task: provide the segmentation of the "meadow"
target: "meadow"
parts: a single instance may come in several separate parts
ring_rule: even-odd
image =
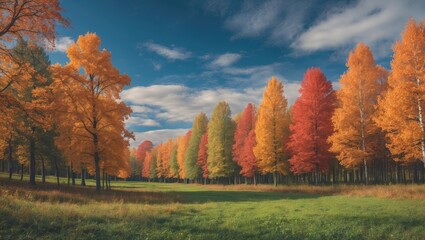
[[[18,178],[8,181],[5,174],[0,174],[0,239],[173,239],[425,239],[425,185],[364,186],[280,186],[276,188],[268,185],[238,185],[226,186],[214,185],[208,186],[189,184],[112,181],[112,190],[95,192],[93,180],[88,180],[88,187],[70,186],[65,184],[66,179],[61,179],[61,187],[57,188],[54,177],[48,177],[46,185],[40,183],[30,188],[27,181],[21,182]]]

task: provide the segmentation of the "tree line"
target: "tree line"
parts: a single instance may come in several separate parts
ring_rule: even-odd
[[[0,3],[0,133],[0,168],[12,178],[12,174],[28,172],[30,185],[36,185],[36,174],[41,174],[43,183],[47,175],[56,175],[58,186],[60,176],[68,176],[68,184],[76,184],[77,174],[84,186],[86,177],[94,177],[97,191],[104,187],[109,188],[111,177],[164,181],[215,183],[340,183],[357,183],[424,182],[425,144],[424,114],[425,48],[425,23],[408,22],[400,40],[394,46],[393,60],[389,71],[376,64],[369,47],[361,43],[349,54],[346,71],[340,78],[340,90],[334,91],[331,83],[317,67],[308,69],[301,84],[300,95],[292,107],[288,107],[282,82],[274,77],[267,83],[260,106],[248,104],[244,111],[232,117],[229,105],[223,101],[216,106],[209,119],[205,113],[197,114],[192,129],[184,135],[154,146],[151,141],[145,141],[136,149],[129,149],[129,140],[135,137],[124,125],[132,110],[121,99],[119,93],[130,84],[130,77],[121,73],[111,62],[112,53],[100,48],[101,40],[94,32],[81,36],[67,50],[68,64],[51,64],[46,51],[54,46],[56,25],[69,26],[69,21],[61,15],[62,10],[58,0],[8,0]]]
[[[301,83],[300,95],[292,107],[288,107],[283,84],[273,76],[264,90],[262,101],[257,108],[250,102],[242,113],[238,113],[232,119],[229,105],[224,101],[217,104],[209,120],[205,113],[200,113],[195,117],[192,129],[182,136],[154,146],[148,139],[131,151],[132,178],[153,181],[213,183],[272,183],[276,185],[280,183],[356,183],[425,182],[425,127],[424,123],[425,89],[425,21],[417,23],[411,19],[407,24],[401,38],[393,47],[394,52],[390,71],[376,64],[372,52],[367,45],[360,43],[350,52],[346,64],[347,70],[339,79],[340,88],[335,91],[330,82],[319,68],[311,68],[307,70]]]

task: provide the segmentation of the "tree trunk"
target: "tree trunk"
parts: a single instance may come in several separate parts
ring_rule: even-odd
[[[81,173],[81,186],[86,186],[85,179],[85,174],[86,176],[85,171],[85,170],[82,166]]]
[[[95,171],[96,177],[95,175],[96,181],[96,191],[98,191],[98,193],[101,189],[100,176],[99,159],[100,161],[99,156],[99,154],[96,150],[94,158],[95,162]]]
[[[20,180],[23,181],[24,165],[25,164],[21,164],[21,176]]]
[[[77,184],[75,182],[75,176],[76,178],[75,173],[73,170],[73,167],[71,167],[71,171],[72,185],[73,185]]]
[[[41,156],[42,170],[41,168],[42,172],[41,171],[42,175],[42,183],[44,184],[46,180],[45,171],[44,157],[42,156]]]
[[[30,145],[29,149],[30,159],[30,185],[35,186],[36,184],[35,180],[36,170],[35,152],[35,140],[31,135],[29,143]]]
[[[111,189],[111,178],[112,177],[108,176],[108,181],[109,189]]]
[[[274,186],[277,187],[277,173],[275,172],[273,172],[273,178]]]
[[[70,185],[70,168],[68,165],[67,170],[67,184]]]
[[[315,176],[316,174],[315,179],[315,185],[317,186],[319,182],[319,175],[320,169],[319,168],[319,164],[316,164],[316,172]]]
[[[57,161],[55,158],[55,169],[57,182],[58,188],[60,185],[59,172],[58,163],[57,165]]]
[[[13,169],[12,151],[13,150],[12,148],[12,144],[10,140],[9,139],[8,145],[8,149],[9,171],[9,180],[11,180],[12,179]]]
[[[103,169],[102,172],[102,189],[105,189],[105,174]]]
[[[418,95],[417,97],[418,115],[418,119],[421,131],[421,141],[420,139],[421,147],[421,152],[422,156],[421,160],[425,167],[425,132],[423,120],[423,111],[421,103],[421,96]],[[418,89],[420,86],[420,82],[419,78],[416,78],[416,82]]]

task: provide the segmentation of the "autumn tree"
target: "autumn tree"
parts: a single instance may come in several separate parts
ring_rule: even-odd
[[[199,147],[197,163],[196,164],[201,168],[202,172],[202,176],[204,179],[208,178],[208,166],[207,162],[208,156],[208,146],[207,148],[208,142],[208,137],[207,133],[204,133],[201,138],[201,139]]]
[[[134,136],[125,128],[124,121],[132,111],[120,98],[119,94],[125,86],[130,84],[130,78],[126,75],[122,75],[113,65],[111,61],[111,54],[104,49],[99,51],[101,40],[96,34],[88,33],[84,36],[80,36],[75,44],[71,45],[67,51],[67,55],[70,61],[66,66],[54,65],[52,70],[55,81],[55,92],[57,109],[61,114],[57,114],[62,117],[57,123],[60,133],[59,141],[62,141],[61,147],[68,147],[66,143],[73,143],[79,159],[90,159],[96,176],[96,191],[101,190],[100,177],[100,165],[106,166],[110,165],[109,161],[129,162],[122,156],[123,148],[128,149],[128,139]],[[67,154],[68,158],[76,157]]]
[[[59,0],[8,0],[0,2],[0,69],[1,73],[0,80],[0,101],[7,104],[0,105],[0,108],[7,107],[6,105],[12,105],[19,108],[18,100],[13,97],[13,92],[19,92],[29,84],[28,82],[31,78],[31,74],[26,72],[31,71],[31,65],[26,63],[20,59],[15,57],[8,47],[19,39],[26,39],[30,46],[40,45],[47,46],[53,46],[55,39],[55,31],[57,23],[68,27],[68,21],[61,15],[62,9],[59,4]]]
[[[331,145],[331,151],[337,154],[337,158],[344,167],[358,167],[363,164],[364,170],[364,177],[366,184],[368,181],[368,173],[367,162],[375,155],[376,149],[376,137],[379,133],[379,129],[373,120],[377,99],[381,89],[380,83],[381,78],[385,75],[385,71],[380,67],[376,65],[371,51],[365,44],[359,43],[355,49],[350,52],[347,63],[348,70],[341,76],[340,81],[341,87],[337,92],[338,105],[332,118],[334,129],[334,133],[329,139]]]
[[[137,167],[138,167],[140,172],[144,171],[142,170],[144,165],[143,166],[145,155],[146,157],[146,152],[150,151],[153,147],[152,141],[146,140],[139,144],[135,154],[137,161]]]
[[[179,168],[179,176],[181,179],[185,179],[186,178],[185,163],[184,163],[187,150],[191,136],[192,132],[190,129],[185,135],[178,138],[177,161]]]
[[[233,173],[234,163],[232,159],[232,155],[233,135],[235,126],[233,121],[231,118],[231,113],[229,105],[225,101],[221,101],[215,108],[212,113],[211,118],[208,124],[208,156],[207,160],[209,176],[212,178],[217,177],[223,177],[228,176]]]
[[[286,174],[287,170],[287,166],[285,152],[286,148],[285,143],[289,137],[286,128],[287,130],[289,124],[287,110],[287,101],[283,94],[283,84],[274,77],[272,77],[264,91],[262,101],[259,107],[257,121],[255,127],[256,145],[254,148],[254,155],[257,159],[257,163],[260,170],[263,174],[272,173],[273,175],[274,186],[277,186],[277,174],[280,173]]]
[[[140,172],[141,168],[138,167],[136,155],[136,149],[134,148],[130,148],[130,159],[129,159],[131,170],[131,175],[130,175],[132,179],[136,179],[136,177],[140,176]]]
[[[179,176],[179,169],[177,160],[177,156],[178,148],[177,141],[173,146],[170,157],[170,170],[169,177],[174,178],[178,178]]]
[[[170,175],[170,158],[174,143],[172,139],[168,139],[165,143],[159,144],[157,147],[157,176],[160,178],[168,178]]]
[[[149,163],[149,178],[151,179],[155,179],[157,176],[157,147],[156,147],[152,149],[152,151],[145,157],[147,158],[149,157],[148,161]]]
[[[258,170],[257,165],[257,161],[254,155],[253,150],[255,143],[255,127],[256,115],[254,105],[249,103],[242,113],[240,119],[237,124],[236,129],[234,136],[233,155],[233,160],[242,168],[240,172],[243,176],[248,177],[254,177],[255,172]]]
[[[190,179],[194,179],[200,176],[201,171],[200,167],[196,164],[198,160],[199,147],[201,140],[202,136],[207,130],[208,119],[205,113],[199,113],[195,118],[192,129],[192,133],[189,142],[185,158],[185,164],[186,178]]]
[[[336,98],[334,90],[332,88],[332,83],[328,81],[322,71],[318,68],[311,68],[306,71],[299,91],[300,95],[292,107],[292,118],[293,122],[290,127],[291,131],[290,140],[288,144],[288,148],[291,152],[293,156],[289,160],[292,166],[290,170],[296,174],[316,172],[316,184],[318,184],[318,172],[329,170],[329,166],[332,155],[329,150],[330,146],[327,140],[333,132],[332,120],[331,120],[336,104]]]
[[[144,168],[142,168],[142,177],[149,179],[150,177],[150,172],[152,157],[152,148],[151,150],[146,152],[146,155],[144,159],[143,164]]]
[[[379,102],[379,113],[377,119],[377,123],[386,133],[388,139],[387,146],[396,161],[407,163],[416,162],[419,158],[425,166],[425,125],[424,121],[425,95],[425,21],[417,23],[411,18],[404,29],[401,40],[396,43],[393,48],[394,52],[393,59],[391,63],[391,73],[388,80],[388,91]]]
[[[52,81],[49,70],[50,62],[48,56],[41,47],[34,46],[30,46],[21,37],[17,42],[16,46],[12,49],[12,53],[15,58],[22,62],[27,63],[32,70],[31,77],[25,86],[18,92],[15,95],[19,103],[19,107],[14,109],[14,117],[23,124],[16,125],[17,129],[22,137],[24,137],[28,145],[29,154],[30,178],[30,184],[35,186],[35,180],[37,143],[42,136],[47,131],[51,129],[52,123],[52,110],[51,106],[53,98],[51,85]],[[42,172],[44,172],[44,161],[42,161]],[[43,173],[43,181],[45,175]]]
[[[162,166],[166,163],[163,163],[164,157],[163,158],[165,145],[162,143],[161,143],[156,146],[156,173],[158,178],[165,177],[166,173],[165,172],[165,168]]]

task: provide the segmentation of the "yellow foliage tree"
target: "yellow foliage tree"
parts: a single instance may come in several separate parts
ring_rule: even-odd
[[[283,94],[283,84],[274,77],[269,81],[263,95],[262,101],[259,107],[257,121],[255,126],[256,144],[254,148],[254,154],[258,161],[258,167],[262,173],[272,173],[275,187],[277,184],[277,174],[279,173],[286,174],[288,169],[287,158],[285,155],[285,144],[289,136],[289,132],[287,131],[289,124],[289,118],[287,112],[287,101]]]

